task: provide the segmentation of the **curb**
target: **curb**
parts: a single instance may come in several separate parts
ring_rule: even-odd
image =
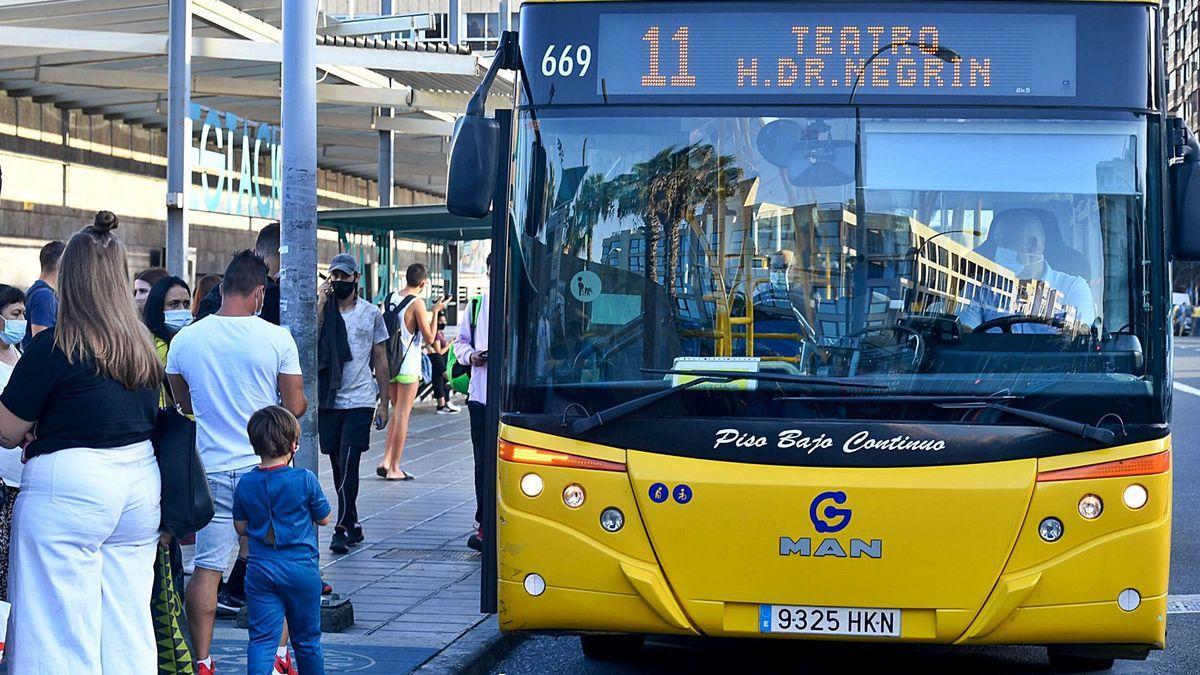
[[[414,672],[420,675],[477,675],[484,673],[525,639],[523,634],[501,632],[496,615],[489,615],[427,661]]]

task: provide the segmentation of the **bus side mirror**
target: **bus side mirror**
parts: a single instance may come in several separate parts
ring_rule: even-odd
[[[499,123],[495,120],[481,115],[467,113],[459,118],[456,123],[451,147],[447,191],[447,210],[453,215],[472,218],[481,218],[489,214],[495,185],[498,156]]]
[[[487,117],[485,104],[497,73],[502,69],[517,70],[520,61],[517,32],[505,31],[489,68],[469,101],[464,115],[457,120],[452,140],[447,181],[447,210],[453,215],[472,218],[481,218],[489,214],[498,170],[499,146],[499,121]]]
[[[1180,118],[1170,118],[1169,123],[1169,132],[1173,157],[1169,170],[1172,204],[1172,256],[1176,261],[1200,261],[1200,147],[1195,136]]]

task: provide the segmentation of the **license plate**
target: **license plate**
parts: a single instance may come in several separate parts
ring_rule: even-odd
[[[883,637],[899,637],[901,628],[901,609],[889,609],[776,605],[760,605],[760,632]]]

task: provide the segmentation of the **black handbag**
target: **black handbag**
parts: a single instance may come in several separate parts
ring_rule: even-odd
[[[158,411],[152,441],[161,476],[161,526],[180,539],[198,531],[210,522],[215,513],[213,501],[203,464],[196,448],[196,422],[174,409],[163,407]]]

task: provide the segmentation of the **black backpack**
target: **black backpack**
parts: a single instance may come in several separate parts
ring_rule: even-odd
[[[386,328],[389,333],[387,348],[389,375],[389,379],[395,378],[398,374],[408,351],[416,341],[420,330],[419,326],[407,343],[403,341],[401,328],[405,311],[416,296],[407,295],[397,303],[392,302],[396,294],[392,294],[386,304],[383,313]]]

